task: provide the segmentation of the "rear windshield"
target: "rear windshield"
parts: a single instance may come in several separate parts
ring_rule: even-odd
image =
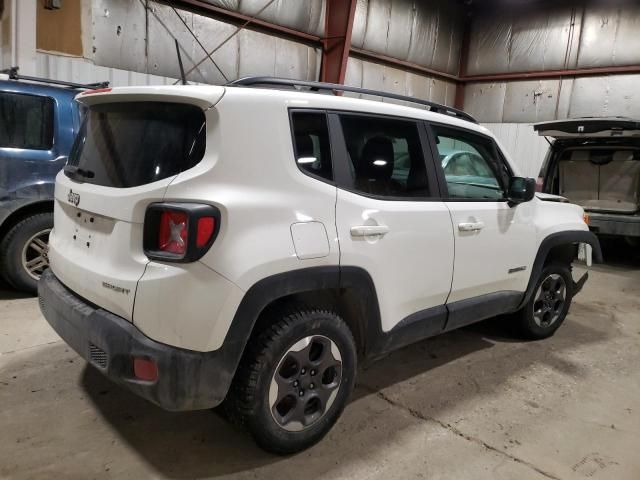
[[[163,179],[175,175],[196,165],[203,157],[206,143],[205,116],[201,109],[192,105],[162,102],[126,102],[92,105],[87,112],[71,153],[65,172],[69,177],[82,182],[118,188],[134,187]]]

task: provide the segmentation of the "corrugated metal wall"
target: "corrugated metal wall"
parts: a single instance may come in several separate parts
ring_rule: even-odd
[[[406,95],[449,105],[454,105],[456,86],[454,82],[449,82],[370,62],[350,57],[348,61],[345,81],[346,85],[361,87]],[[403,104],[403,102],[391,99],[382,99],[383,101]],[[358,97],[369,98],[369,96],[349,94]]]
[[[226,9],[240,12],[272,23],[319,36],[323,36],[325,20],[325,0],[277,0],[261,12],[268,0],[203,0],[207,3]]]
[[[92,4],[92,49],[91,60],[97,65],[163,76],[180,77],[174,39],[179,41],[185,70],[189,71],[207,56],[194,37],[210,52],[236,31],[237,27],[208,17],[149,1],[150,8],[148,13],[142,1],[94,0]],[[191,81],[218,84],[249,75],[266,75],[313,80],[318,79],[321,56],[319,50],[300,43],[244,29],[211,56],[217,65],[207,59],[186,77]],[[301,2],[279,0],[266,9],[260,16],[266,19],[283,11],[289,12],[277,22],[316,32],[322,21],[322,2],[318,0]],[[240,1],[241,11],[252,13],[267,3],[263,1]],[[210,2],[215,3],[239,3],[235,2]]]
[[[133,86],[156,85],[169,85],[175,82],[174,78],[153,75],[107,67],[97,66],[85,59],[38,52],[36,62],[36,76],[58,80],[69,81],[81,83],[92,83],[104,81],[109,81],[111,86]]]
[[[513,161],[516,163],[521,174],[530,177],[537,177],[540,171],[541,166],[547,152],[549,145],[544,138],[535,133],[531,125],[519,123],[483,123],[498,139],[502,145],[510,155]]]
[[[610,2],[597,6],[580,2],[559,2],[546,8],[532,7],[483,11],[472,21],[469,55],[465,74],[472,75],[629,65],[640,65],[640,4],[627,2]],[[465,109],[484,122],[532,122],[581,116],[617,115],[640,116],[640,108],[636,86],[640,80],[640,74],[593,76],[581,78],[501,82],[489,82],[467,85],[465,96]]]
[[[358,0],[357,4],[352,37],[352,43],[354,47],[385,55],[446,73],[457,74],[459,66],[464,13],[456,2],[441,0],[422,1],[418,0]]]
[[[186,72],[207,55],[194,37],[210,52],[234,32],[237,27],[205,16],[178,9],[152,1],[148,13],[142,1],[92,0],[91,5],[91,48],[87,49],[90,63],[82,63],[80,69],[91,69],[91,63],[111,69],[176,78],[179,74],[174,39],[179,41]],[[461,27],[459,9],[442,0],[427,3],[416,0],[358,0],[353,35],[353,46],[412,62],[444,72],[457,73],[460,55]],[[314,80],[319,78],[321,54],[318,48],[245,29],[212,55],[214,62],[206,60],[187,76],[190,81],[218,84],[249,75],[265,75]],[[453,105],[455,93],[454,83],[354,58],[349,58],[346,84],[405,94]],[[261,19],[320,36],[324,33],[325,0],[277,0],[257,16]],[[207,0],[213,5],[254,16],[268,0]]]

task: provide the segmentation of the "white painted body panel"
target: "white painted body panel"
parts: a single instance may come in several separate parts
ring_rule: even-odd
[[[443,122],[490,136],[490,132],[479,125],[420,109],[359,99],[296,92],[245,88],[172,86],[168,87],[132,87],[83,96],[79,100],[88,104],[112,101],[162,100],[197,104],[204,109],[207,121],[207,147],[202,162],[174,177],[132,189],[118,189],[74,183],[61,173],[57,179],[55,225],[51,238],[51,263],[54,273],[73,291],[102,307],[132,321],[146,336],[166,344],[201,352],[220,348],[246,291],[262,279],[284,272],[315,266],[356,266],[365,269],[373,279],[381,311],[382,330],[388,331],[412,313],[453,301],[502,290],[524,291],[539,244],[549,234],[564,230],[586,230],[580,206],[537,200],[511,208],[505,203],[384,201],[348,192],[303,174],[295,163],[288,114],[289,107],[356,111]],[[205,203],[216,206],[221,212],[221,229],[212,247],[197,263],[181,264],[148,261],[142,249],[142,233],[145,209],[151,203],[160,201]],[[70,240],[74,232],[76,208],[65,203],[70,188],[81,196],[80,211],[106,218],[99,226],[107,233],[96,232],[94,250],[84,251]],[[486,226],[479,234],[460,234],[457,224],[480,219]],[[359,236],[371,226],[388,226],[388,232],[377,237]],[[129,296],[102,286],[102,281],[131,290]],[[526,265],[526,271],[508,275],[507,269]]]
[[[455,238],[455,258],[454,275],[449,303],[494,292],[509,290],[516,291],[525,291],[537,249],[532,201],[511,207],[505,202],[468,202],[445,202],[451,213]],[[459,224],[480,222],[484,225],[480,230],[470,231],[460,231]],[[509,269],[525,267],[525,270],[509,273]]]
[[[337,221],[341,255],[341,266],[355,266],[364,268],[371,275],[378,297],[383,331],[388,331],[406,317],[421,310],[444,304],[450,291],[453,266],[453,237],[450,214],[443,202],[385,201],[362,196],[348,191],[338,190]],[[369,237],[353,236],[351,229],[359,226],[380,226],[389,228],[385,235]]]
[[[54,216],[54,228],[50,235],[49,246],[50,267],[58,278],[68,287],[85,299],[131,321],[137,283],[144,272],[148,259],[144,253],[142,244],[144,213],[149,204],[162,200],[166,187],[174,177],[138,187],[119,189],[75,182],[61,172],[56,177]],[[67,196],[71,190],[78,195],[80,200],[77,206],[70,203]],[[116,289],[106,288],[104,282]]]

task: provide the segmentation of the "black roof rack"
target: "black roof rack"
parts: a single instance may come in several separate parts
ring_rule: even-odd
[[[403,95],[357,87],[328,83],[311,81],[287,79],[263,76],[241,78],[226,84],[228,86],[253,86],[268,85],[292,87],[307,87],[312,91],[339,91],[363,94],[395,99],[422,105],[429,107],[430,111],[455,117],[475,123],[479,123],[471,115],[461,110],[433,102]]]
[[[19,67],[13,67],[0,71],[0,73],[8,75],[10,80],[20,80],[58,85],[72,88],[83,89],[95,89],[106,88],[110,85],[108,81],[88,84],[83,84],[50,79],[20,75],[18,73]]]

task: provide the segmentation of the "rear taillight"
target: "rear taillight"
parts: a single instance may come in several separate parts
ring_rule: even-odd
[[[535,190],[537,192],[542,192],[543,190],[544,181],[543,177],[537,177],[536,181]]]
[[[144,251],[149,258],[163,261],[186,262],[196,261],[206,253],[213,243],[220,227],[220,212],[215,206],[186,203],[158,203],[149,206],[145,215],[144,236]]]
[[[186,213],[166,210],[161,212],[160,217],[160,221],[158,235],[158,249],[161,251],[183,255],[186,251],[188,236],[188,217]]]

